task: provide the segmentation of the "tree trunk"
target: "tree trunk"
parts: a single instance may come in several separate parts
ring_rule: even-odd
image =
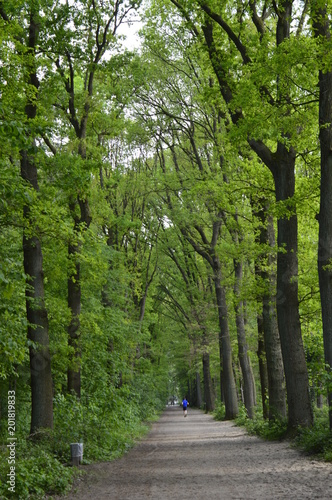
[[[329,375],[332,371],[332,271],[331,267],[332,257],[332,124],[332,71],[319,70],[319,122],[320,130],[319,134],[321,155],[320,211],[318,216],[319,226],[318,267],[322,315],[324,348],[325,362]],[[330,43],[331,37],[328,18],[325,5],[317,11],[313,10],[313,24],[316,37],[321,37],[322,43],[326,42]],[[328,389],[329,421],[330,428],[332,431],[332,388]]]
[[[229,331],[227,306],[225,289],[221,285],[221,274],[220,263],[218,257],[214,255],[213,259],[214,269],[214,279],[216,298],[218,310],[219,328],[219,340],[220,362],[221,386],[221,393],[224,397],[226,415],[224,417],[228,420],[236,418],[238,414],[238,403],[236,387],[233,371],[232,360],[232,351]]]
[[[242,269],[242,263],[234,258],[235,281],[234,292],[236,302],[235,305],[235,315],[238,344],[238,351],[239,361],[241,369],[243,381],[243,390],[244,402],[248,417],[252,419],[254,415],[255,399],[255,395],[254,382],[248,354],[248,348],[245,330],[245,323],[243,313],[243,302],[239,299],[240,295],[240,287],[242,279],[243,270]]]
[[[199,408],[201,408],[203,403],[202,396],[201,388],[200,375],[198,371],[196,371],[196,378],[195,382],[196,388],[196,406]]]
[[[67,387],[69,392],[74,392],[79,398],[81,394],[81,360],[80,337],[81,292],[80,273],[80,259],[79,255],[81,251],[81,244],[75,241],[69,243],[68,248],[68,258],[71,271],[68,277],[68,306],[71,312],[71,319],[68,328],[68,344],[72,351],[69,357],[69,365],[67,373]],[[72,201],[70,205],[70,210],[73,216],[74,222],[74,239],[79,237],[82,227],[86,230],[90,226],[91,220],[89,207],[87,199],[83,200],[78,198],[77,201]],[[76,215],[75,209],[77,204],[80,206],[80,216]]]
[[[30,432],[32,434],[41,428],[53,428],[53,389],[51,369],[51,359],[49,349],[49,336],[48,317],[44,299],[43,266],[43,261],[40,240],[36,237],[27,238],[23,236],[24,269],[26,276],[26,306],[28,326],[28,339],[34,344],[29,346],[30,360],[31,388],[31,398],[32,402],[31,413],[31,423]],[[25,220],[29,221],[29,209],[25,206],[24,215]],[[28,178],[21,176],[26,180]]]
[[[286,142],[278,142],[276,152],[274,156],[273,175],[275,183],[276,197],[276,202],[283,201],[292,215],[281,216],[278,220],[278,246],[277,269],[277,317],[286,379],[288,410],[288,426],[290,430],[294,430],[299,426],[307,427],[313,425],[313,416],[310,399],[308,375],[302,339],[299,314],[298,293],[298,279],[297,216],[293,206],[289,201],[293,200],[295,192],[295,151],[293,147],[285,144],[289,138],[280,130]],[[293,2],[289,0],[282,0],[279,7],[280,14],[278,18],[276,34],[277,46],[283,44],[290,36]],[[277,81],[277,102],[282,102],[289,98],[288,81]]]
[[[263,320],[262,315],[257,315],[258,339],[258,346],[257,355],[259,364],[259,368],[260,382],[262,402],[263,416],[264,419],[267,419],[269,415],[268,408],[268,374],[267,367],[266,354],[264,340],[264,335]]]
[[[71,319],[68,328],[68,344],[71,349],[71,352],[69,356],[69,366],[67,372],[67,388],[69,392],[74,392],[80,399],[81,393],[81,352],[79,343],[80,329],[81,297],[80,274],[80,264],[77,260],[74,264],[74,271],[68,276],[68,306],[71,312]],[[68,252],[69,262],[71,266],[71,259],[77,259],[77,255],[79,251],[77,245],[73,244],[68,244]]]
[[[267,360],[268,383],[269,403],[269,413],[268,411],[269,420],[273,420],[282,418],[286,418],[287,414],[285,383],[284,369],[282,356],[276,312],[275,297],[268,294],[263,296],[263,317],[264,343]]]
[[[212,412],[215,408],[214,391],[212,386],[212,382],[210,370],[210,357],[208,352],[203,352],[202,360],[203,368],[204,389],[204,393],[205,407],[206,412]]]
[[[41,244],[37,235],[27,237],[24,233],[23,240],[23,249],[24,269],[26,276],[26,306],[28,326],[28,339],[34,344],[29,346],[31,383],[31,397],[32,401],[31,414],[31,426],[30,430],[32,434],[41,428],[53,428],[53,389],[51,369],[51,359],[49,349],[49,334],[48,317],[44,299],[43,262]],[[35,57],[35,51],[38,35],[38,26],[36,22],[37,12],[32,10],[30,16],[28,48],[30,49],[29,60],[27,64],[28,78],[29,85],[33,86],[37,92],[39,85]],[[37,174],[37,168],[31,153],[35,148],[35,141],[31,139],[31,149],[30,156],[26,150],[21,151],[21,176],[35,191],[39,190]],[[36,117],[37,112],[36,101],[26,103],[25,111],[28,122]],[[27,225],[36,228],[30,218],[30,205],[24,205],[24,219]]]
[[[80,273],[80,263],[78,259],[78,255],[80,251],[80,244],[71,241],[68,246],[68,260],[70,269],[67,282],[68,292],[68,307],[71,313],[70,322],[68,326],[68,344],[70,348],[67,373],[67,386],[68,392],[74,393],[79,399],[81,395],[81,352],[79,343],[80,331],[81,296]],[[79,218],[74,218],[74,238],[78,237]],[[75,213],[75,202],[70,205],[71,213]]]
[[[258,260],[255,271],[258,278],[261,279],[264,285],[264,290],[262,298],[262,330],[264,338],[263,342],[266,355],[266,359],[268,380],[268,393],[269,397],[268,414],[269,419],[273,420],[286,417],[287,412],[286,403],[285,380],[276,310],[276,280],[274,270],[274,257],[270,252],[267,256],[264,252],[261,258],[263,265]],[[258,242],[263,248],[266,246],[271,249],[275,249],[275,240],[273,220],[271,216],[267,218],[267,205],[265,200],[261,198],[256,206],[254,210],[255,214],[260,220]],[[268,264],[268,270],[266,270],[266,260]]]
[[[221,401],[225,402],[226,415],[226,419],[234,419],[238,414],[238,404],[236,386],[232,365],[232,350],[229,332],[228,321],[228,314],[225,289],[221,284],[221,267],[219,258],[215,251],[220,232],[221,224],[221,214],[218,214],[217,220],[213,223],[211,243],[207,249],[196,242],[190,235],[185,228],[181,228],[182,233],[198,254],[200,254],[209,264],[213,271],[213,279],[215,288],[216,300],[218,310],[219,330],[220,375],[220,387]],[[200,235],[205,247],[207,243],[207,239],[203,229],[199,226],[194,227]]]
[[[288,409],[288,424],[290,429],[295,429],[299,426],[311,426],[313,422],[313,415],[310,400],[308,375],[302,339],[299,315],[298,294],[297,216],[294,212],[294,206],[287,206],[293,215],[281,216],[278,220],[278,235],[277,280],[277,311],[278,323],[283,359],[286,381]],[[277,150],[277,162],[273,171],[276,191],[276,200],[286,202],[293,199],[295,191],[295,151],[279,143]]]

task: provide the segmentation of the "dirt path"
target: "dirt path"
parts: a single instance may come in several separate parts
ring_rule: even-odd
[[[212,417],[197,410],[189,410],[188,417],[184,419],[181,408],[168,408],[154,425],[148,436],[126,455],[119,460],[87,466],[88,473],[80,482],[76,488],[67,498],[85,500],[90,499],[135,500],[152,498],[157,500],[208,499],[228,500],[232,499],[255,500],[300,500],[308,499],[332,500],[332,465],[322,463],[304,456],[298,451],[290,448],[288,443],[265,442],[255,437],[249,436],[241,429],[228,422],[215,422]]]

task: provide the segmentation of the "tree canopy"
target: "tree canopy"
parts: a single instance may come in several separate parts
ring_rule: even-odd
[[[84,442],[85,460],[108,460],[121,454],[144,429],[142,423],[156,417],[166,404],[187,396],[190,404],[233,420],[243,413],[250,422],[261,417],[268,427],[281,426],[291,435],[322,425],[326,437],[332,430],[331,222],[331,149],[332,97],[331,3],[327,1],[217,2],[210,0],[90,1],[11,0],[0,3],[0,291],[0,422],[9,419],[8,394],[15,394],[15,433],[24,444],[17,450],[16,493],[21,498],[65,490],[74,472],[63,467],[70,459],[69,442]],[[123,38],[139,21],[141,45],[132,48]],[[32,462],[47,472],[47,480],[30,471]],[[5,449],[0,469],[5,478],[9,467]],[[2,425],[1,440],[7,442],[8,425]],[[7,497],[8,483],[0,483],[1,496]]]

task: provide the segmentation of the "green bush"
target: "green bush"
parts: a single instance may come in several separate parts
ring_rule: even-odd
[[[147,431],[148,427],[141,422],[144,420],[148,420],[154,417],[157,410],[149,404],[142,403],[141,395],[130,386],[124,386],[117,389],[112,386],[103,389],[103,394],[96,392],[92,395],[82,394],[82,398],[79,402],[76,397],[69,395],[65,396],[60,395],[55,398],[55,438],[56,448],[54,452],[61,460],[69,461],[70,443],[75,442],[83,442],[84,446],[83,457],[84,464],[97,460],[109,460],[119,456],[130,448],[136,439]]]
[[[70,466],[70,443],[83,442],[83,463],[87,464],[94,461],[111,460],[120,456],[131,448],[137,439],[148,431],[148,422],[154,420],[164,405],[149,375],[138,374],[132,383],[119,388],[102,384],[91,394],[82,391],[81,401],[73,395],[57,394],[54,399],[54,431],[41,432],[34,436],[34,440],[27,437],[29,430],[27,414],[29,403],[21,403],[17,424],[17,444],[15,460],[15,494],[10,493],[5,479],[0,484],[0,499],[15,498],[22,500],[44,498],[46,494],[61,494],[70,490],[74,477],[83,470]],[[6,437],[3,432],[0,453],[0,478],[7,478],[9,470]]]
[[[214,418],[219,421],[224,420],[225,416],[225,405],[219,401],[216,401],[215,408],[215,409],[212,413]]]
[[[67,492],[70,488],[74,477],[78,474],[78,468],[65,467],[52,452],[52,436],[50,435],[47,439],[43,439],[37,443],[18,437],[17,443],[15,462],[15,493],[9,492],[8,487],[7,480],[0,482],[0,498],[6,499],[17,498],[21,500],[43,498],[46,492],[50,494],[59,494]],[[3,448],[0,454],[0,477],[7,478],[9,473],[8,456],[8,452]]]
[[[311,454],[317,455],[327,461],[332,461],[332,434],[329,428],[328,409],[326,407],[322,409],[315,409],[315,413],[314,426],[310,428],[299,428],[297,432],[296,436],[293,440],[293,444],[299,448]],[[261,411],[256,411],[255,415],[253,419],[248,418],[245,408],[242,405],[239,410],[239,414],[235,422],[239,426],[245,427],[248,433],[252,435],[257,435],[265,439],[272,440],[282,439],[288,436],[287,431],[287,419],[271,421],[264,419]],[[216,419],[222,419],[224,415],[223,406],[219,405],[214,415]]]
[[[329,429],[328,408],[326,407],[322,409],[315,409],[315,422],[313,427],[308,429],[300,428],[297,436],[294,441],[295,445],[308,453],[317,455],[327,461],[332,462],[332,434]]]
[[[241,404],[239,411],[239,415],[235,421],[237,425],[245,427],[247,431],[250,435],[257,435],[265,439],[270,440],[275,440],[282,439],[285,437],[287,430],[287,420],[285,419],[270,421],[264,418],[261,410],[256,409],[255,414],[253,419],[248,418],[247,413],[245,407]]]

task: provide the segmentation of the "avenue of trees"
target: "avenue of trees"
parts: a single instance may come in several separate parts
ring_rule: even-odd
[[[332,428],[332,46],[331,34],[332,4],[330,0],[269,1],[153,0],[143,3],[139,0],[11,0],[0,3],[0,319],[0,405],[1,435],[0,496],[7,496],[8,393],[15,393],[15,432],[21,444],[17,446],[16,491],[20,498],[65,490],[74,471],[61,465],[69,461],[69,443],[84,441],[85,460],[108,460],[122,453],[144,429],[140,423],[154,418],[170,398],[187,396],[191,404],[233,420],[243,413],[251,422],[260,417],[268,426],[283,426],[290,437],[320,425],[320,451],[328,451]],[[123,32],[129,32],[141,16],[140,49],[123,44]]]

